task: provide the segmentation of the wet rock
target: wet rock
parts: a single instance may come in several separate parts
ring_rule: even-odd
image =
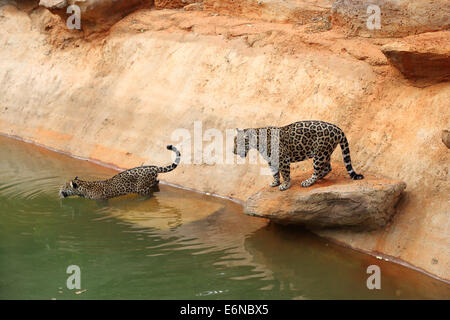
[[[372,230],[384,227],[395,213],[395,207],[402,192],[406,187],[406,182],[368,177],[362,180],[355,181],[341,175],[332,175],[308,188],[301,187],[300,182],[308,176],[306,175],[299,177],[294,177],[293,184],[287,191],[281,192],[276,188],[267,187],[250,197],[245,204],[245,214],[265,218],[280,224],[293,224],[316,228],[335,227],[348,227],[361,230]]]
[[[382,51],[388,59],[390,63],[396,67],[406,78],[415,80],[419,79],[430,80],[437,82],[450,80],[450,32],[443,31],[441,32],[427,33],[415,36],[410,36],[392,43],[387,44],[382,47]]]
[[[333,4],[332,10],[333,24],[343,26],[349,29],[351,35],[370,37],[399,37],[433,31],[448,29],[450,26],[450,2],[447,0],[374,0],[370,1],[364,0],[336,0]],[[379,16],[379,28],[375,26],[374,14]]]

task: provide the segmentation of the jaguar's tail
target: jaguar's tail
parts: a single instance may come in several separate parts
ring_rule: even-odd
[[[355,172],[352,166],[351,161],[349,146],[348,142],[345,136],[346,135],[344,135],[340,142],[340,146],[342,151],[343,159],[348,173],[351,179],[355,180],[359,180],[364,178],[364,176]]]
[[[163,167],[158,167],[157,170],[158,173],[164,173],[169,172],[175,169],[178,165],[180,161],[181,154],[180,153],[174,146],[170,145],[168,145],[166,149],[171,150],[175,152],[176,154],[176,158],[174,162],[170,165]]]

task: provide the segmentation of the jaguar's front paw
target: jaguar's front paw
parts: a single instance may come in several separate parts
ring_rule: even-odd
[[[290,188],[290,182],[288,183],[284,182],[286,183],[284,183],[279,186],[279,190],[282,191],[284,191]]]
[[[272,184],[271,182],[270,187],[275,187],[280,185],[280,181],[272,181]]]
[[[308,187],[314,184],[316,181],[312,179],[309,179],[302,181],[301,184],[302,187]]]

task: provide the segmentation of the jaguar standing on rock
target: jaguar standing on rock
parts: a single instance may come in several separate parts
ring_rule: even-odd
[[[330,158],[337,145],[341,147],[345,165],[350,178],[354,180],[358,180],[363,179],[363,175],[355,173],[352,166],[348,142],[343,131],[335,125],[327,122],[309,120],[311,121],[300,121],[281,127],[252,128],[241,130],[237,129],[237,135],[234,140],[234,146],[233,153],[242,157],[246,157],[250,149],[256,149],[261,152],[264,159],[268,161],[273,174],[274,181],[269,185],[273,187],[278,186],[281,191],[287,190],[290,186],[290,164],[312,158],[314,171],[311,177],[300,184],[304,187],[308,187],[314,184],[318,180],[323,178],[331,171]],[[280,172],[284,182],[280,183]],[[278,154],[275,153],[278,148]]]
[[[152,166],[143,166],[137,167],[123,171],[109,179],[98,181],[84,181],[77,178],[65,184],[60,190],[60,196],[64,198],[70,196],[78,196],[96,200],[103,200],[128,194],[135,193],[144,196],[150,195],[154,188],[159,182],[157,178],[158,173],[165,173],[174,170],[180,162],[180,153],[173,145],[168,145],[167,149],[176,152],[176,159],[172,164],[164,167]]]

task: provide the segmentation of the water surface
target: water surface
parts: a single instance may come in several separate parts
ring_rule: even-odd
[[[334,245],[303,230],[270,225],[266,221],[244,215],[240,206],[232,202],[162,185],[152,198],[127,196],[104,203],[80,198],[59,199],[58,187],[68,179],[78,176],[82,178],[106,178],[117,172],[89,162],[75,159],[32,145],[0,136],[0,299],[336,299],[373,299],[450,298],[450,286],[412,270]],[[366,288],[367,267],[374,264],[380,266],[382,274],[382,290],[370,290]],[[81,271],[81,289],[68,290],[66,268],[71,265],[78,265]]]

